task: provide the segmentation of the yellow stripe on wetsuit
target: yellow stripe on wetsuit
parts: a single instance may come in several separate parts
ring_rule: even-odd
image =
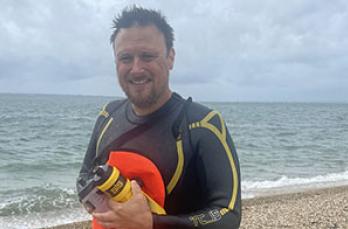
[[[178,181],[181,176],[183,170],[184,162],[183,144],[180,134],[177,140],[176,139],[176,144],[178,156],[178,161],[176,169],[173,176],[170,181],[166,188],[167,189],[167,193],[170,194],[172,192]]]
[[[223,146],[225,150],[227,156],[232,169],[233,183],[232,192],[232,196],[228,206],[228,209],[233,210],[235,206],[237,200],[238,192],[238,175],[233,156],[230,148],[228,145],[227,140],[226,127],[223,119],[220,113],[219,113],[215,111],[211,111],[208,115],[200,121],[198,122],[192,123],[189,127],[190,129],[197,128],[206,128],[208,129],[215,134]],[[215,115],[217,115],[220,121],[221,127],[221,131],[215,126],[209,122]],[[222,209],[224,214],[226,209],[224,210]]]
[[[113,121],[113,118],[110,118],[107,123],[103,128],[100,135],[99,135],[96,145],[96,155],[98,155],[99,151],[99,146],[104,135],[106,131],[109,127]],[[106,104],[106,106],[105,104],[99,114],[99,116],[105,116],[103,117],[107,119],[110,116],[106,109],[106,108],[108,104]]]

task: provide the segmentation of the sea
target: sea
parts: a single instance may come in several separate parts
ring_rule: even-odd
[[[40,228],[90,219],[90,217],[82,207],[78,200],[75,188],[75,183],[91,134],[96,118],[102,106],[115,98],[109,97],[87,96],[53,95],[0,94],[0,228]],[[241,171],[242,200],[263,195],[273,195],[278,193],[337,186],[348,184],[348,104],[322,103],[258,103],[246,102],[202,103],[221,112],[227,124],[228,129],[234,141],[238,153]]]

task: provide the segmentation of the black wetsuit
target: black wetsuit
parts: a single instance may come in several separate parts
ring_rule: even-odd
[[[96,154],[102,160],[106,160],[108,150],[126,150],[139,153],[152,161],[158,168],[163,178],[166,187],[165,208],[167,215],[153,215],[155,229],[162,228],[214,228],[218,229],[231,228],[238,228],[241,220],[241,196],[239,163],[233,143],[225,124],[220,114],[194,102],[189,103],[174,92],[169,101],[157,111],[145,117],[139,117],[135,115],[128,100],[112,102],[103,108],[98,118],[79,176],[86,176],[94,165]],[[124,133],[136,127],[145,124],[145,128],[140,128],[141,134],[133,134],[130,139],[118,143],[122,144],[110,148],[110,144]]]

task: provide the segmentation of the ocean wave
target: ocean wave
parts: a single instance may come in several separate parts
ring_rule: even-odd
[[[278,179],[274,180],[252,181],[242,181],[242,191],[245,198],[255,197],[258,193],[261,193],[267,190],[269,191],[273,189],[294,189],[298,187],[308,188],[313,187],[313,188],[324,187],[342,184],[348,184],[348,170],[341,173],[333,173],[311,177],[300,177],[290,178],[287,176],[282,176]]]
[[[52,227],[56,226],[70,223],[75,222],[79,222],[89,220],[92,218],[82,207],[79,208],[54,210],[50,211],[32,213],[25,215],[15,215],[0,217],[0,228],[13,229],[20,229],[27,228],[25,229],[36,228],[41,228]]]
[[[34,173],[35,171],[39,172],[46,171],[57,171],[68,168],[78,168],[81,166],[81,162],[76,160],[74,161],[67,161],[68,159],[64,160],[60,160],[56,159],[58,160],[52,161],[48,160],[43,162],[41,161],[37,161],[33,162],[29,161],[18,162],[18,161],[10,163],[6,163],[5,165],[0,165],[0,171],[2,171],[8,173],[13,173],[19,171],[23,173],[25,172],[28,173]]]
[[[37,187],[27,188],[19,190],[10,190],[4,191],[0,193],[0,216],[22,215],[26,215],[32,213],[49,211],[63,209],[70,209],[80,207],[75,190],[68,188],[63,188],[49,184],[48,184],[42,187]]]

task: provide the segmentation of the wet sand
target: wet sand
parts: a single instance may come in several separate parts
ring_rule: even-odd
[[[327,229],[332,228],[348,229],[348,186],[335,187],[322,189],[308,190],[303,192],[275,195],[242,200],[242,219],[241,228],[245,229],[254,228],[310,228],[316,229],[323,228]],[[54,227],[50,227],[50,229],[90,229],[90,222],[78,222]]]

